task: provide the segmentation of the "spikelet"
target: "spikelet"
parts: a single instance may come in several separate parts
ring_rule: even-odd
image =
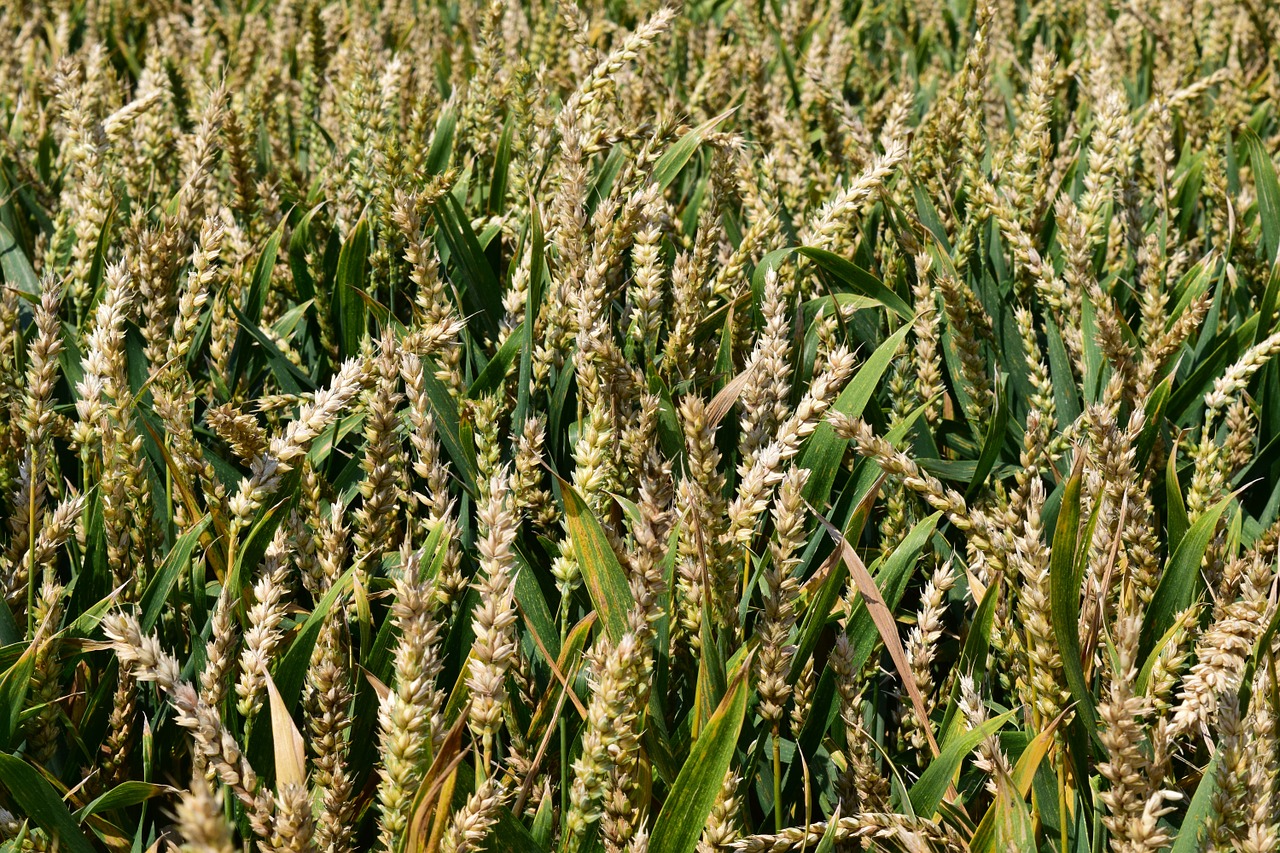
[[[417,785],[430,763],[434,733],[439,726],[444,697],[434,683],[441,667],[438,650],[439,626],[434,617],[432,590],[419,580],[419,554],[408,552],[400,574],[394,581],[395,598],[392,615],[401,631],[394,658],[394,681],[378,709],[381,760],[378,799],[381,807],[380,836],[385,849],[395,849],[407,825]]]
[[[352,848],[353,789],[354,783],[349,767],[349,742],[346,738],[351,722],[348,708],[353,697],[344,628],[337,615],[342,608],[335,606],[322,627],[314,649],[306,680],[310,735],[309,744],[315,756],[313,784],[322,791],[322,806],[316,828],[316,847],[329,853],[342,853]]]
[[[905,647],[908,662],[917,685],[925,697],[935,696],[935,684],[932,669],[936,646],[942,635],[942,621],[946,605],[945,598],[954,584],[954,574],[950,564],[944,564],[936,569],[923,590],[915,626],[910,631]],[[927,739],[920,727],[920,721],[910,714],[907,718],[912,730],[910,736],[912,746],[919,750],[927,746]],[[926,699],[926,709],[930,711],[929,704],[933,699]]]
[[[176,712],[177,723],[190,732],[201,766],[206,766],[233,791],[248,810],[254,831],[265,838],[269,833],[268,823],[274,810],[274,802],[269,792],[261,790],[257,776],[232,734],[225,727],[217,710],[202,700],[192,685],[181,679],[179,665],[172,656],[162,651],[156,638],[142,634],[136,617],[114,612],[103,619],[103,628],[122,663],[130,665],[137,681],[155,682],[164,692]]]
[[[828,368],[815,378],[791,415],[779,425],[772,440],[749,465],[745,461],[739,468],[740,481],[736,496],[727,509],[729,520],[728,528],[722,535],[724,548],[734,562],[743,555],[753,536],[757,520],[766,507],[770,491],[785,477],[781,467],[799,452],[801,442],[815,430],[852,370],[852,357],[846,350],[840,349],[828,354]],[[718,621],[724,624],[730,617],[728,602],[735,599],[735,575],[712,574],[714,612]]]
[[[1013,768],[1003,750],[998,737],[988,736],[981,741],[976,751],[975,765],[987,775],[986,789],[994,794],[999,790],[999,779],[1010,779]],[[966,726],[970,731],[979,727],[988,720],[988,711],[978,691],[977,686],[972,676],[966,674],[960,676],[960,708],[964,716]]]
[[[772,727],[776,738],[780,729],[780,722],[791,691],[789,679],[795,648],[788,645],[796,620],[796,600],[798,596],[798,582],[792,575],[799,560],[796,555],[803,538],[805,522],[803,491],[809,475],[808,469],[791,468],[779,488],[773,512],[776,540],[771,543],[771,560],[764,579],[766,595],[760,631],[761,648],[757,672],[761,715]]]
[[[505,677],[515,655],[514,626],[517,617],[514,602],[514,559],[512,545],[518,523],[508,492],[508,474],[504,467],[493,473],[487,501],[478,508],[480,575],[475,586],[481,601],[471,620],[476,639],[475,653],[470,662],[467,683],[471,698],[468,721],[473,733],[484,742],[486,767],[492,755],[493,742],[503,725],[503,707],[507,699]]]
[[[213,792],[202,774],[192,778],[191,788],[184,793],[176,810],[181,835],[184,842],[181,849],[190,853],[231,853],[234,849],[232,833],[223,816],[223,805],[220,793]]]
[[[1053,615],[1051,611],[1050,554],[1045,544],[1046,535],[1041,526],[1040,513],[1046,499],[1042,481],[1036,478],[1031,483],[1022,529],[1016,534],[1009,564],[1022,577],[1018,591],[1017,618],[1025,632],[1024,643],[1027,659],[1019,689],[1024,703],[1034,710],[1033,717],[1039,727],[1048,726],[1057,716],[1067,698],[1062,662],[1053,628]]]
[[[588,708],[582,753],[575,762],[565,831],[579,844],[590,826],[602,816],[602,804],[610,771],[620,758],[620,744],[624,743],[626,731],[632,724],[635,716],[631,706],[630,695],[635,689],[633,659],[637,652],[635,636],[627,633],[613,646],[596,650],[591,670],[592,696]]]
[[[301,409],[297,417],[288,424],[283,434],[272,438],[266,451],[254,458],[250,464],[251,476],[242,480],[238,491],[229,504],[235,533],[247,524],[251,516],[278,488],[283,477],[305,454],[311,441],[323,431],[359,391],[363,381],[364,365],[359,359],[349,359],[335,376],[329,387],[317,393],[312,401]]]
[[[397,409],[403,397],[398,387],[400,376],[398,352],[395,340],[387,329],[381,340],[377,357],[373,361],[374,380],[364,399],[366,448],[362,462],[364,477],[360,485],[361,505],[355,514],[356,525],[354,541],[356,558],[367,564],[366,571],[378,565],[383,555],[393,550],[398,531],[396,508],[400,502],[401,485],[404,474]]]
[[[443,853],[467,853],[481,847],[497,817],[497,809],[501,807],[504,797],[504,790],[490,779],[485,779],[461,809],[455,813],[448,829],[441,840],[440,848]]]
[[[269,664],[283,638],[281,628],[287,602],[289,569],[285,556],[287,528],[282,525],[278,529],[264,555],[263,564],[253,590],[254,603],[247,613],[248,627],[244,634],[239,677],[236,684],[236,692],[239,697],[237,709],[241,715],[251,719],[260,710]]]
[[[741,853],[784,853],[795,850],[812,849],[828,834],[838,842],[867,840],[880,847],[922,851],[941,850],[949,851],[963,849],[959,833],[948,825],[940,825],[930,820],[891,813],[864,812],[855,816],[839,817],[833,829],[825,820],[787,829],[775,834],[750,836],[736,841],[732,849]]]
[[[734,773],[732,767],[726,773],[711,812],[704,827],[697,846],[698,853],[715,853],[715,851],[729,849],[739,834],[737,826],[739,806],[737,793],[740,780]]]
[[[1153,779],[1152,765],[1141,744],[1144,717],[1150,714],[1150,703],[1146,698],[1134,694],[1133,686],[1137,676],[1136,657],[1138,641],[1139,621],[1135,615],[1120,616],[1115,628],[1116,646],[1116,665],[1108,672],[1109,690],[1098,709],[1101,726],[1100,737],[1109,754],[1107,761],[1099,765],[1099,772],[1110,782],[1110,788],[1099,795],[1110,813],[1102,819],[1112,834],[1112,850],[1117,851],[1155,851],[1171,843],[1171,838],[1158,820],[1174,809],[1168,803],[1181,799],[1181,793],[1160,788],[1158,775]]]

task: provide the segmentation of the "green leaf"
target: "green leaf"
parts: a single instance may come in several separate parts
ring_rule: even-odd
[[[670,638],[672,613],[672,604],[676,559],[678,555],[678,544],[683,524],[679,522],[673,524],[665,555],[660,566],[664,583],[659,594],[660,614],[656,627],[656,658],[654,666],[654,685],[650,692],[651,718],[661,723],[663,719],[662,706],[669,682],[670,668]],[[668,781],[674,778],[675,772],[663,777]]]
[[[823,835],[813,853],[834,853],[837,834],[839,827],[840,809],[838,805],[828,821],[826,829]]]
[[[758,295],[762,292],[765,279],[769,270],[778,269],[795,251],[794,246],[771,251],[765,255],[755,267],[752,277],[752,287],[753,293]]]
[[[1009,412],[1007,383],[1002,375],[997,386],[995,395],[996,411],[989,425],[982,449],[965,496],[967,500],[972,500],[981,488],[996,462],[1004,444]]]
[[[836,434],[834,428],[824,420],[811,436],[799,465],[812,471],[804,491],[805,498],[816,507],[824,506],[829,496],[848,442]],[[860,417],[868,402],[879,387],[884,374],[910,329],[909,325],[905,325],[879,345],[841,392],[831,409],[852,418]]]
[[[1254,342],[1259,343],[1269,335],[1274,322],[1274,318],[1278,303],[1280,303],[1280,263],[1273,263],[1270,268],[1270,272],[1259,311],[1260,320]]]
[[[847,577],[847,570],[842,562],[836,559],[829,562],[828,574],[808,607],[797,638],[796,651],[793,656],[789,680],[792,684],[809,662],[827,622],[836,601],[845,584]]]
[[[305,302],[315,298],[315,286],[307,256],[310,250],[313,236],[312,223],[315,216],[325,205],[321,202],[308,211],[293,228],[288,247],[288,261],[294,285],[301,300]]]
[[[1269,266],[1276,263],[1280,249],[1280,187],[1273,161],[1263,142],[1251,128],[1246,127],[1240,136],[1248,152],[1255,179],[1263,247],[1266,261]],[[1269,327],[1271,318],[1265,313],[1259,331],[1260,338],[1266,336],[1263,327]]]
[[[87,636],[95,631],[104,616],[119,603],[115,596],[108,595],[89,607],[83,610],[69,626],[63,630],[67,636]]]
[[[514,128],[514,113],[509,113],[497,150],[487,198],[487,209],[492,213],[498,213],[502,211],[508,182],[508,176]]]
[[[272,323],[271,327],[276,334],[285,339],[292,337],[298,326],[314,304],[314,300],[310,298],[285,311]]]
[[[1156,643],[1141,669],[1136,679],[1135,686],[1137,695],[1145,695],[1150,685],[1150,680],[1161,653],[1174,641],[1179,629],[1176,621]]]
[[[1169,330],[1190,307],[1192,302],[1202,296],[1211,285],[1216,276],[1220,261],[1216,256],[1211,255],[1200,260],[1182,275],[1174,286],[1174,292],[1179,294],[1177,301],[1166,313],[1163,324],[1163,330]]]
[[[1081,410],[1077,386],[1072,371],[1071,362],[1060,333],[1052,319],[1046,319],[1045,326],[1048,345],[1047,352],[1053,388],[1054,399],[1059,429],[1066,429],[1079,415]]]
[[[1196,853],[1200,848],[1198,842],[1198,834],[1207,823],[1213,811],[1213,802],[1217,789],[1217,771],[1222,752],[1216,752],[1205,768],[1173,844],[1170,853]]]
[[[1144,406],[1144,425],[1135,444],[1134,470],[1141,472],[1145,469],[1156,440],[1160,433],[1160,428],[1165,408],[1171,392],[1173,376],[1169,375],[1164,378],[1151,393]]]
[[[207,514],[177,539],[147,587],[140,601],[141,611],[140,626],[144,635],[149,635],[165,608],[171,606],[169,597],[179,578],[189,568],[192,553],[211,521],[211,516]]]
[[[691,735],[697,737],[716,710],[727,689],[727,678],[726,667],[712,624],[708,603],[703,601],[700,628],[700,652],[692,718]]]
[[[0,646],[18,642],[23,638],[23,634],[18,628],[11,609],[6,601],[0,596]]]
[[[909,305],[875,276],[847,259],[828,251],[814,247],[802,246],[794,250],[811,259],[820,267],[859,294],[875,300],[908,322],[912,320],[914,315]]]
[[[946,228],[929,194],[929,190],[918,181],[913,180],[913,196],[916,203],[917,215],[920,221],[937,241],[942,250],[949,254],[953,251],[946,232]]]
[[[447,194],[433,205],[439,235],[448,247],[451,257],[456,261],[455,272],[458,277],[460,293],[468,311],[484,324],[484,330],[491,336],[496,336],[498,325],[505,313],[502,303],[502,287],[471,226],[468,217],[453,194]]]
[[[0,269],[5,283],[32,297],[38,298],[41,291],[40,284],[32,266],[15,237],[4,225],[0,223]]]
[[[1076,575],[1077,553],[1081,513],[1082,461],[1080,457],[1070,478],[1067,482],[1060,507],[1053,537],[1050,558],[1050,606],[1054,632],[1063,663],[1064,674],[1073,697],[1078,704],[1078,711],[1088,731],[1097,729],[1093,695],[1086,682],[1081,664],[1081,649],[1079,631],[1080,582]]]
[[[1166,474],[1165,478],[1167,543],[1170,553],[1175,553],[1190,526],[1189,520],[1178,476],[1177,465],[1177,445],[1175,444],[1166,461]]]
[[[984,594],[975,614],[962,650],[959,664],[961,672],[977,676],[985,674],[990,648],[992,627],[994,623],[994,616],[999,597],[995,594]]]
[[[31,643],[23,652],[18,659],[0,678],[0,749],[9,750],[21,744],[14,742],[18,739],[20,716],[26,701],[34,669],[36,643]]]
[[[287,219],[283,219],[267,242],[255,266],[250,285],[242,310],[251,321],[256,323],[260,321],[271,283]]]
[[[238,340],[247,342],[246,337],[256,343],[265,357],[274,378],[286,393],[299,394],[314,390],[315,386],[311,378],[285,357],[274,341],[263,332],[256,323],[251,322],[239,309],[232,305],[232,310],[237,318],[241,335]],[[233,366],[233,376],[239,377],[239,368]]]
[[[336,325],[339,331],[340,349],[343,358],[349,358],[358,354],[367,330],[365,302],[361,297],[366,283],[369,249],[369,221],[363,215],[341,246],[335,280],[334,301],[334,310]]]
[[[268,496],[275,502],[263,506],[259,511],[249,532],[235,553],[235,564],[230,568],[231,573],[227,581],[238,594],[246,584],[246,575],[258,567],[277,529],[288,513],[290,506],[294,503],[301,478],[301,470],[296,468],[284,475],[275,495]]]
[[[1099,332],[1097,320],[1097,309],[1091,298],[1083,298],[1081,302],[1081,317],[1083,337],[1083,397],[1086,404],[1096,403],[1101,389],[1102,372],[1106,361],[1099,342]]]
[[[951,739],[944,744],[939,755],[933,759],[917,781],[909,790],[910,803],[915,814],[929,819],[935,814],[947,789],[951,784],[965,757],[971,752],[987,737],[995,733],[1016,714],[1017,710],[1011,710]]]
[[[1200,567],[1208,546],[1212,540],[1222,515],[1235,496],[1229,495],[1208,509],[1192,525],[1169,560],[1148,606],[1143,621],[1138,659],[1145,661],[1156,642],[1174,623],[1177,615],[1195,600],[1197,587],[1200,581]]]
[[[537,635],[552,656],[559,654],[559,639],[552,614],[547,604],[532,564],[517,543],[515,550],[517,569],[514,581],[516,603],[527,624]]]
[[[715,380],[714,387],[718,393],[732,381],[734,372],[734,335],[733,308],[732,303],[725,316],[725,320],[721,330],[721,339],[713,374]]]
[[[622,145],[613,145],[604,163],[598,168],[588,195],[586,211],[588,217],[593,215],[599,202],[610,195],[614,182],[624,163],[628,158],[627,148]]]
[[[560,479],[561,496],[564,507],[566,529],[572,539],[574,554],[589,595],[611,642],[617,643],[627,631],[627,616],[635,603],[626,576],[603,530],[588,505],[569,482]]]
[[[1226,332],[1210,340],[1205,350],[1210,354],[1201,357],[1191,375],[1179,382],[1178,387],[1171,395],[1167,405],[1168,417],[1175,422],[1180,422],[1183,416],[1194,406],[1202,404],[1204,396],[1229,363],[1234,362],[1251,344],[1259,327],[1259,315],[1255,313],[1246,320],[1236,330]],[[1206,328],[1210,327],[1207,319]]]
[[[1012,775],[999,777],[997,795],[995,801],[981,820],[970,844],[971,853],[987,853],[998,850],[1035,850],[1034,831],[1026,805],[1025,798],[1032,786],[1036,772],[1054,741],[1056,721],[1035,737],[1019,757]]]
[[[929,718],[930,713],[906,655],[892,610],[880,594],[877,583],[851,545],[821,514],[815,513],[815,517],[836,542],[837,551],[847,566],[852,584],[858,593],[871,617],[911,701],[916,717],[921,723],[932,752],[935,756],[938,752]],[[882,473],[868,493],[868,501],[873,498],[887,475]]]
[[[472,400],[477,400],[501,387],[512,362],[519,351],[525,338],[523,320],[520,325],[509,334],[502,346],[467,390],[467,397]]]
[[[468,454],[463,449],[460,432],[457,402],[444,385],[434,374],[434,370],[428,369],[424,365],[423,380],[427,393],[436,427],[437,434],[465,487],[470,494],[475,495],[475,461],[474,454]]]
[[[420,550],[424,557],[429,555],[430,559],[421,561],[419,570],[418,579],[423,582],[434,580],[438,575],[448,552],[448,545],[444,540],[444,525],[436,525],[431,528],[426,541]]]
[[[934,530],[942,514],[936,513],[917,524],[889,558],[873,565],[875,579],[880,596],[891,611],[896,610],[915,571],[920,563],[918,557],[925,543]],[[829,665],[823,669],[814,694],[813,707],[799,738],[798,747],[806,754],[812,754],[818,747],[837,711],[833,671]],[[858,596],[853,616],[847,621],[846,631],[853,651],[852,668],[856,672],[866,663],[880,640],[880,635],[862,597]],[[797,797],[800,783],[800,769],[788,770],[785,795]],[[869,467],[864,472],[871,483],[878,479],[879,468]],[[885,436],[892,441],[897,427]]]
[[[532,376],[532,361],[534,345],[533,331],[536,324],[542,301],[543,263],[545,248],[545,236],[537,204],[530,198],[529,238],[530,242],[530,276],[528,297],[526,301],[518,376],[517,401],[512,419],[513,429],[521,430],[526,420],[530,402],[530,387]]]
[[[880,306],[879,301],[860,294],[848,293],[836,293],[831,295],[812,298],[802,303],[801,308],[804,328],[808,328],[820,309],[826,316],[831,316],[835,308],[839,307],[842,311],[870,309]]]
[[[250,343],[249,328],[256,328],[261,319],[278,255],[280,245],[287,220],[282,220],[265,245],[255,265],[250,284],[241,306],[231,305],[239,320],[239,326],[231,353],[229,386],[234,387],[245,373],[245,364]]]
[[[452,152],[457,122],[457,114],[454,106],[442,111],[437,121],[430,148],[425,163],[427,174],[438,175],[444,172],[448,165]]]
[[[958,672],[971,675],[977,683],[986,673],[996,606],[999,596],[988,592],[984,594],[971,623],[956,669]],[[947,706],[941,726],[939,731],[945,732],[949,731],[959,710],[960,690],[961,686],[959,680],[955,679],[952,684]]]
[[[488,853],[536,853],[542,849],[528,828],[512,814],[509,808],[502,806],[497,812],[493,831],[481,848]]]
[[[119,208],[114,204],[110,209],[99,231],[88,279],[88,291],[94,295],[92,302],[96,304],[102,292],[101,287],[106,264],[106,258],[111,238],[114,231],[114,221]]]
[[[554,827],[553,822],[552,797],[544,797],[539,805],[532,822],[531,833],[536,849],[541,850],[549,849],[551,842],[552,832]]]
[[[94,815],[138,804],[152,798],[173,793],[174,789],[168,786],[128,779],[98,797],[75,813],[74,820],[79,823]]]
[[[748,690],[745,668],[739,672],[730,688],[694,744],[664,803],[651,834],[649,848],[652,853],[689,853],[694,849],[716,801],[734,753],[746,710]]]
[[[94,847],[83,834],[62,800],[42,775],[24,761],[13,755],[0,753],[0,780],[8,790],[19,811],[49,834],[54,846],[69,853],[94,853]]]
[[[732,114],[738,108],[734,107],[710,119],[687,133],[660,156],[654,166],[650,179],[662,189],[666,189],[680,173],[709,133]]]
[[[1030,851],[1036,849],[1035,832],[1035,825],[1024,797],[1018,793],[1007,779],[1001,778],[998,784],[998,795],[990,813],[994,815],[993,828],[990,844],[974,845],[970,849],[975,852],[993,850],[1021,850]]]

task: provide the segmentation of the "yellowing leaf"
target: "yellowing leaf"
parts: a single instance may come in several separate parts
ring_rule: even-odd
[[[585,501],[567,481],[560,480],[567,529],[572,539],[574,553],[589,595],[610,640],[616,644],[627,631],[627,617],[634,603],[630,587],[619,561],[598,521]]]
[[[264,673],[266,685],[269,696],[271,720],[275,754],[275,766],[277,790],[288,784],[305,785],[306,778],[304,741],[274,683],[269,673]]]
[[[745,714],[748,694],[746,677],[747,667],[743,667],[690,751],[654,825],[649,847],[652,853],[686,853],[693,850],[715,803],[734,752]]]

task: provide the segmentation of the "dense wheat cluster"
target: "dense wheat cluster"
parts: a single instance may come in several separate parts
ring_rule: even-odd
[[[11,851],[191,851],[681,853],[816,851],[1275,851],[1280,848],[1280,322],[1280,114],[1280,11],[1261,0],[980,0],[603,2],[599,0],[1,0],[0,17],[0,841]]]

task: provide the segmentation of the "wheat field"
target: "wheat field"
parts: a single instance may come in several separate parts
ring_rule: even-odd
[[[0,840],[5,851],[412,853],[1152,852],[1280,851],[1280,180],[1280,9],[1262,0],[685,0],[0,0],[0,453]]]

